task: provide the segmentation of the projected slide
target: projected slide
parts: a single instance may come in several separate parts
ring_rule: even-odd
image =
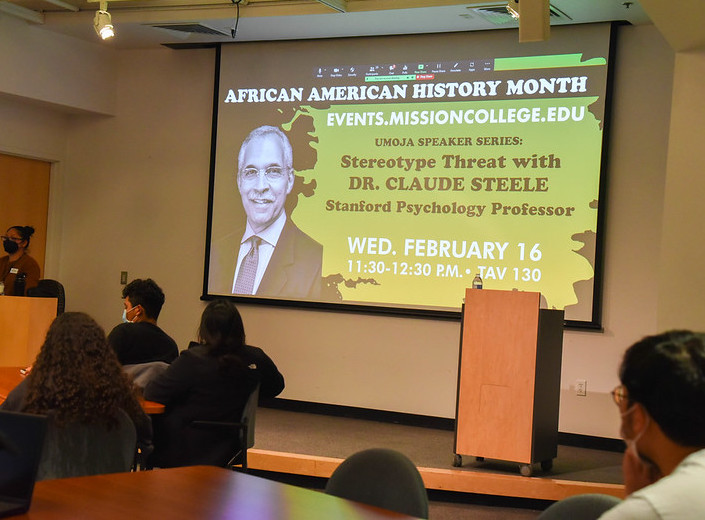
[[[600,25],[560,32],[554,29],[551,42],[520,46],[513,31],[461,34],[242,44],[222,47],[218,92],[211,192],[210,239],[204,295],[228,295],[264,302],[286,300],[380,309],[458,312],[465,289],[479,273],[486,289],[540,291],[545,308],[566,309],[566,320],[594,322],[598,218],[610,26]]]

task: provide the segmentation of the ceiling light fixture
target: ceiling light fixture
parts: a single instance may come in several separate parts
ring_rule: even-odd
[[[113,37],[115,34],[111,19],[111,15],[107,10],[107,1],[101,0],[100,3],[100,9],[96,13],[94,20],[94,28],[97,34],[104,40]]]
[[[519,20],[520,16],[519,11],[519,0],[508,0],[508,2],[506,8],[507,12],[516,20]]]

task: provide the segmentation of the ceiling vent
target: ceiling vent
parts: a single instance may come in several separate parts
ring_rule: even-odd
[[[181,23],[159,24],[146,24],[146,25],[157,28],[181,32],[199,34],[222,36],[230,36],[230,34],[207,26],[197,22],[191,23]]]
[[[511,16],[507,10],[505,2],[500,4],[489,4],[485,6],[477,7],[468,7],[469,11],[483,19],[495,25],[503,25],[512,23],[518,26],[518,21]],[[550,4],[549,9],[549,17],[550,23],[559,22],[568,22],[573,19]]]

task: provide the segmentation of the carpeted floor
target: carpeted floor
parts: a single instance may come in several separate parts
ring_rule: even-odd
[[[454,431],[443,430],[266,408],[258,408],[256,420],[256,449],[343,458],[363,449],[374,447],[383,447],[395,449],[407,455],[417,466],[451,469],[454,456]],[[496,519],[523,520],[536,518],[551,502],[545,501],[434,491],[428,493],[431,500],[430,520],[466,519],[492,520]],[[558,479],[621,484],[621,453],[558,445],[558,454],[550,471],[544,472],[537,468],[534,476]],[[518,465],[510,462],[489,460],[478,462],[465,456],[462,470],[512,474],[518,474]],[[324,486],[324,482],[308,483],[308,487]]]

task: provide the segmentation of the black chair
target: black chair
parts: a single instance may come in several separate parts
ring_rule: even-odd
[[[58,281],[51,279],[41,279],[36,287],[28,288],[25,294],[29,297],[53,297],[57,298],[57,316],[63,313],[65,309],[65,293],[63,285]]]
[[[350,456],[338,466],[329,479],[325,488],[326,493],[332,495],[383,508],[420,518],[428,518],[428,496],[421,476],[414,463],[401,453],[393,450],[376,448],[360,451]]]
[[[0,517],[13,516],[26,512],[31,504],[36,476],[41,458],[43,444],[47,429],[47,416],[0,410]]]
[[[556,502],[543,511],[538,518],[540,520],[561,520],[565,519],[576,520],[596,520],[604,513],[621,502],[621,500],[613,496],[601,494],[582,494],[569,497]]]
[[[41,480],[121,472],[129,472],[133,466],[136,454],[137,438],[135,427],[128,414],[120,409],[117,419],[117,427],[109,428],[102,424],[90,424],[70,423],[63,426],[56,425],[50,414],[48,428],[38,472],[37,480]]]
[[[191,426],[198,429],[219,430],[225,430],[233,434],[233,443],[232,456],[223,467],[235,470],[240,466],[245,473],[248,469],[247,456],[247,450],[254,446],[255,438],[255,433],[256,413],[259,397],[259,385],[258,383],[249,396],[244,408],[239,422],[211,421],[198,420],[191,422]]]

